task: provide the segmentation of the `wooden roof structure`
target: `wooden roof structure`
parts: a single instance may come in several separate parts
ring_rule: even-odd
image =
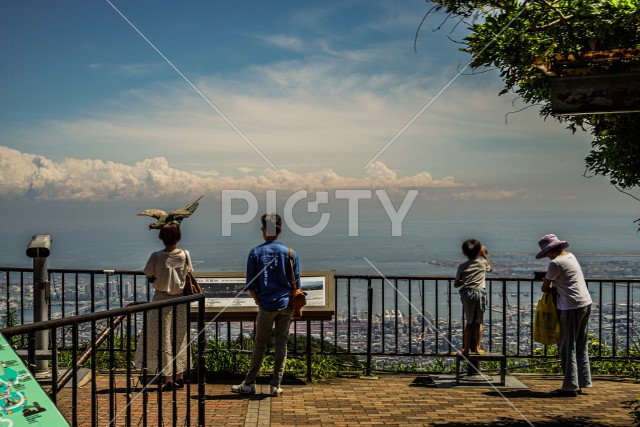
[[[552,113],[558,115],[565,115],[640,112],[640,48],[629,48],[606,51],[592,51],[577,53],[556,54],[550,59],[537,59],[534,65],[550,78],[552,90]]]

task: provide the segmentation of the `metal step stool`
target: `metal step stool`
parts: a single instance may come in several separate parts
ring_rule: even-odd
[[[464,356],[459,352],[455,355],[456,361],[455,384],[460,385],[460,362],[466,357],[471,364],[480,367],[479,363],[483,361],[496,361],[500,362],[500,381],[497,385],[504,386],[506,382],[506,355],[499,353],[487,353],[480,355],[471,353],[465,356]]]

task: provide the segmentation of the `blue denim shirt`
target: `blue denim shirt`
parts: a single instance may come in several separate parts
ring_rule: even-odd
[[[252,249],[248,256],[246,273],[247,289],[256,292],[260,308],[267,311],[276,311],[284,309],[289,305],[289,296],[292,290],[289,248],[276,240],[270,240]],[[293,255],[295,276],[298,283],[300,283],[299,266],[297,255],[294,251]]]

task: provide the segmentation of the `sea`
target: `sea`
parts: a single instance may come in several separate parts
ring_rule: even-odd
[[[545,270],[548,260],[536,260],[537,242],[543,234],[554,233],[571,244],[569,248],[577,257],[587,278],[598,279],[640,279],[640,236],[632,214],[601,213],[550,213],[493,213],[473,214],[453,212],[427,215],[406,215],[399,237],[394,235],[391,222],[386,216],[361,214],[357,227],[345,217],[333,218],[323,231],[313,236],[299,236],[286,227],[279,240],[297,251],[302,271],[332,271],[337,275],[392,276],[454,276],[458,265],[465,260],[461,250],[462,242],[469,238],[479,239],[488,249],[494,268],[487,278],[532,278],[535,271]],[[157,230],[148,230],[148,219],[115,224],[86,225],[79,228],[72,227],[7,230],[0,232],[0,268],[31,267],[33,262],[24,253],[33,234],[50,234],[53,242],[48,264],[49,269],[125,270],[141,271],[151,252],[162,249]],[[259,225],[254,222],[233,225],[230,236],[223,236],[221,221],[193,221],[182,224],[183,236],[180,246],[189,250],[196,272],[244,272],[248,250],[262,241]],[[355,286],[348,290],[340,287],[336,295],[338,301],[337,314],[342,316],[360,312],[366,308],[366,286]],[[531,308],[540,295],[539,286],[530,284],[519,290],[514,280],[506,290],[508,304],[515,303],[517,297]],[[391,286],[386,286],[384,304],[378,287],[373,305],[374,313],[384,314],[396,297]],[[459,311],[459,297],[452,298],[447,286],[442,286],[437,299],[440,312],[444,313],[449,302]],[[607,284],[590,290],[595,301],[601,300],[604,306],[613,300],[613,286]],[[502,301],[501,287],[497,286],[491,289],[493,301]],[[632,305],[640,297],[640,287],[633,287],[629,301]],[[408,302],[399,301],[401,312],[416,312],[416,306],[409,310]],[[398,287],[399,294],[408,294],[407,283],[402,282]],[[422,291],[418,284],[411,284],[413,296]],[[306,227],[311,227],[317,219],[307,219]],[[627,300],[619,294],[617,301]],[[436,312],[434,306],[426,309]],[[348,314],[347,301],[351,303]]]
[[[497,277],[531,277],[534,271],[545,269],[547,261],[534,259],[538,250],[537,241],[543,234],[554,233],[571,244],[569,250],[576,254],[587,277],[640,277],[640,234],[633,214],[599,213],[549,213],[488,213],[472,215],[465,213],[447,213],[405,216],[399,236],[394,236],[391,222],[387,216],[361,213],[357,226],[345,216],[333,218],[322,232],[312,236],[300,236],[285,227],[279,240],[297,251],[302,270],[317,271],[331,270],[338,274],[370,275],[445,276],[454,275],[458,264],[465,260],[461,250],[461,243],[468,238],[478,238],[488,249]],[[17,230],[3,229],[0,233],[0,267],[32,267],[32,262],[24,252],[34,234],[49,234],[53,241],[48,268],[141,270],[152,251],[163,249],[156,230],[148,230],[148,218],[138,220],[122,224],[104,224],[86,225],[77,229],[68,226],[57,228],[37,227]],[[195,270],[203,272],[244,272],[248,251],[262,241],[258,223],[234,224],[229,235],[224,237],[220,220],[205,221],[201,220],[183,223],[183,236],[180,246],[190,251]],[[309,227],[318,221],[306,219]]]

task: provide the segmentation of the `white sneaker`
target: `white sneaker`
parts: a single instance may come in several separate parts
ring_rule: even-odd
[[[271,386],[270,389],[270,395],[273,397],[278,397],[282,395],[283,393],[283,389],[278,386]]]
[[[246,385],[243,381],[242,383],[238,385],[234,385],[230,388],[233,393],[246,394],[250,395],[255,394],[255,384],[250,385]]]

